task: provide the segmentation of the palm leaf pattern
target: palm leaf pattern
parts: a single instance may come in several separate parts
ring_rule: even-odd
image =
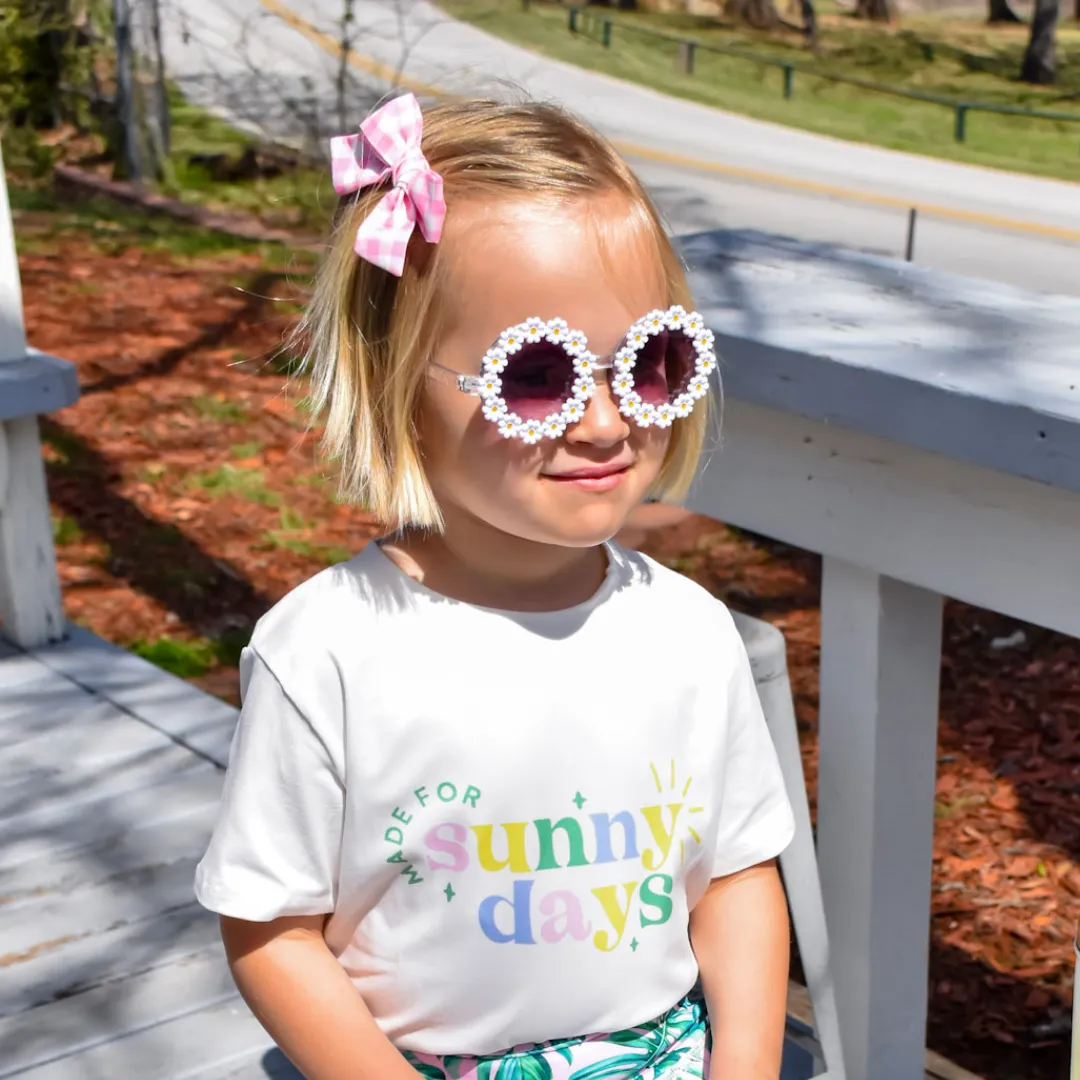
[[[426,1080],[699,1080],[707,1076],[708,1044],[707,1020],[703,1000],[695,995],[684,999],[664,1016],[643,1025],[610,1034],[588,1036],[517,1047],[505,1053],[485,1056],[433,1055],[404,1051],[406,1058]]]

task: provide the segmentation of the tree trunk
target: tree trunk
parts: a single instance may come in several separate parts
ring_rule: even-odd
[[[150,0],[150,27],[153,49],[155,92],[154,108],[153,113],[161,146],[161,154],[167,157],[171,148],[171,117],[167,86],[165,64],[161,33],[160,0]]]
[[[1011,23],[1015,24],[1023,22],[1010,7],[1009,0],[989,0],[988,23],[993,24]]]
[[[141,184],[144,177],[142,148],[135,89],[135,61],[133,49],[131,11],[129,0],[113,0],[116,59],[116,108],[119,124],[118,155],[115,163],[117,175],[137,185]]]
[[[856,18],[862,18],[874,21],[881,21],[885,22],[892,21],[893,15],[890,0],[857,0],[856,8],[854,13]]]
[[[818,31],[815,8],[812,0],[799,0],[799,5],[803,22],[803,34],[807,45],[812,49],[816,49],[818,42]]]
[[[27,64],[25,83],[27,105],[25,121],[37,129],[50,129],[62,121],[63,105],[61,88],[65,80],[65,53],[71,34],[72,20],[68,0],[22,0],[16,15],[36,26],[37,32],[27,44],[25,51]]]
[[[741,21],[758,30],[771,30],[780,25],[781,19],[773,0],[727,0],[724,7],[724,12],[727,17]]]
[[[1020,75],[1021,80],[1032,84],[1046,85],[1054,83],[1056,78],[1055,35],[1060,12],[1060,0],[1037,0],[1032,20],[1029,43],[1024,57]]]
[[[356,125],[349,122],[347,97],[350,55],[354,20],[354,0],[344,0],[340,27],[339,52],[339,61],[336,79],[337,124],[340,131],[350,130]]]

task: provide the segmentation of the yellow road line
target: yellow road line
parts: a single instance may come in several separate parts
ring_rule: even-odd
[[[613,139],[614,146],[624,155],[658,163],[672,165],[827,197],[904,210],[913,208],[923,215],[996,229],[1037,235],[1053,239],[1080,243],[1080,230],[922,202],[819,182],[784,174],[713,161],[704,160]],[[445,99],[455,97],[451,93],[401,73],[391,66],[350,49],[348,59],[349,65],[389,83],[422,95]],[[340,58],[342,49],[338,41],[299,16],[281,0],[258,0],[265,9],[281,18],[286,24],[330,55]]]

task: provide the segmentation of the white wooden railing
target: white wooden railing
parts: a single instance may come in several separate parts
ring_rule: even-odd
[[[1042,295],[831,248],[748,233],[716,232],[681,239],[698,307],[717,336],[726,396],[722,450],[704,468],[689,500],[693,510],[823,555],[817,842],[848,1079],[917,1080],[923,1072],[943,596],[949,596],[1080,637],[1080,300]]]
[[[65,625],[56,565],[48,498],[38,427],[38,416],[74,402],[79,394],[73,366],[28,347],[23,319],[21,288],[7,188],[0,156],[0,634],[22,648],[37,647],[63,638]]]

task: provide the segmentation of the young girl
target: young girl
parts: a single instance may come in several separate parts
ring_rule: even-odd
[[[241,664],[243,701],[219,821],[196,880],[199,901],[221,915],[224,944],[238,986],[258,1018],[309,1080],[413,1080],[422,1077],[777,1080],[784,1022],[788,947],[786,908],[774,861],[793,835],[792,818],[741,640],[725,607],[697,585],[611,540],[644,496],[677,496],[691,478],[703,438],[713,339],[691,307],[681,266],[639,181],[603,139],[555,107],[471,101],[421,111],[407,95],[393,100],[333,147],[335,187],[344,197],[305,325],[310,370],[346,490],[397,531],[294,590],[260,621]]]

